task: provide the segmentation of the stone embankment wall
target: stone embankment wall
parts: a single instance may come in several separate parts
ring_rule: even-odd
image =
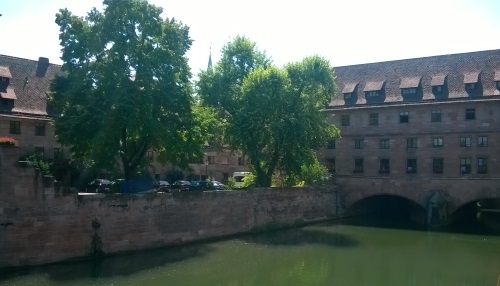
[[[238,191],[136,195],[46,196],[36,199],[7,200],[0,202],[0,268],[42,264],[80,258],[99,253],[110,254],[179,244],[243,233],[287,225],[292,225],[333,218],[336,212],[335,191],[331,189],[289,188],[291,189],[266,189]]]

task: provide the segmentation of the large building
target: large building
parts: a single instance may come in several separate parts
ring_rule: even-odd
[[[402,187],[427,191],[438,190],[446,194],[453,190],[466,191],[463,182],[474,180],[476,187],[492,191],[500,176],[500,50],[476,52],[336,67],[338,89],[326,111],[332,115],[331,120],[341,131],[341,138],[330,141],[326,147],[318,152],[320,159],[346,189],[363,191],[372,189],[374,193],[397,193]]]

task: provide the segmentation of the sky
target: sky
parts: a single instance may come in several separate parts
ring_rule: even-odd
[[[312,0],[245,0],[148,0],[152,4],[163,7],[163,18],[175,18],[190,27],[190,36],[194,41],[187,55],[193,74],[197,74],[202,69],[206,69],[211,47],[213,63],[219,61],[221,48],[237,35],[245,36],[257,43],[258,48],[268,54],[279,67],[291,62],[301,61],[304,57],[317,54],[328,59],[333,66],[341,66],[410,58],[485,50],[500,49],[500,0],[346,0],[342,1]],[[3,39],[0,45],[0,54],[36,60],[40,57],[48,57],[51,63],[62,64],[60,59],[59,30],[54,21],[59,8],[68,8],[74,15],[85,16],[94,6],[102,10],[102,0],[0,0],[0,23]]]

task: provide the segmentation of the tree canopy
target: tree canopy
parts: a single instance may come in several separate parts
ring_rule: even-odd
[[[103,12],[94,8],[84,17],[76,16],[66,9],[61,9],[56,15],[56,22],[60,28],[60,43],[62,47],[63,75],[56,78],[52,84],[51,103],[60,115],[54,120],[56,135],[60,143],[69,146],[74,157],[92,159],[100,166],[121,165],[126,179],[134,176],[140,167],[147,163],[145,155],[150,148],[156,151],[161,162],[170,162],[179,166],[187,166],[190,160],[200,156],[203,139],[192,109],[193,100],[192,96],[191,74],[186,54],[192,42],[189,36],[189,28],[174,19],[161,19],[162,9],[142,0],[105,0]]]
[[[244,37],[239,36],[223,48],[221,61],[212,69],[200,73],[197,85],[197,91],[203,104],[214,107],[218,112],[219,118],[227,123],[224,135],[225,140],[232,148],[243,151],[249,159],[256,176],[256,185],[261,186],[270,186],[272,176],[277,170],[288,175],[299,174],[303,165],[313,164],[315,160],[315,150],[326,144],[327,140],[339,136],[339,130],[328,122],[328,115],[321,111],[329,102],[336,89],[333,69],[328,61],[318,56],[310,56],[299,62],[289,64],[282,68],[274,67],[265,53],[258,50],[255,43]]]

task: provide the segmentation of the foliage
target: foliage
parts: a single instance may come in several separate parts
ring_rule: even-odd
[[[227,182],[226,184],[226,188],[229,190],[234,190],[235,188],[236,181],[235,181],[234,177],[229,177]]]
[[[13,138],[5,136],[0,136],[0,145],[7,146],[18,146],[18,141]]]
[[[204,141],[192,110],[193,101],[190,69],[185,55],[191,44],[188,27],[172,19],[161,19],[162,9],[148,3],[144,0],[104,0],[104,11],[93,9],[84,17],[77,17],[66,9],[61,9],[56,16],[56,22],[60,28],[60,42],[62,47],[63,75],[57,77],[52,83],[51,103],[60,114],[55,120],[55,130],[59,142],[70,147],[73,158],[93,160],[97,167],[121,166],[126,180],[135,175],[147,164],[146,151],[153,150],[157,153],[159,162],[168,163],[187,168],[189,161],[202,155],[200,147]]]
[[[243,181],[242,188],[247,188],[251,186],[254,186],[256,182],[256,176],[252,173],[249,174],[244,176],[242,180]]]
[[[168,171],[166,175],[166,180],[170,183],[172,183],[178,180],[182,180],[184,177],[183,172],[179,170],[174,169],[169,171]]]
[[[31,162],[32,166],[37,170],[43,175],[50,175],[52,174],[52,170],[53,164],[44,158],[43,154],[37,153],[27,153],[20,159],[23,161],[27,161]]]
[[[323,185],[331,180],[331,174],[329,173],[327,168],[323,165],[316,158],[312,164],[302,166],[301,171],[300,177],[304,184],[311,186]]]
[[[223,48],[221,61],[214,68],[200,73],[197,90],[203,104],[211,106],[217,110],[219,118],[225,122],[224,139],[232,149],[243,151],[249,159],[256,176],[255,180],[256,186],[270,186],[273,174],[277,171],[292,176],[300,174],[303,164],[308,165],[314,163],[315,155],[313,151],[325,145],[328,140],[339,135],[338,129],[329,123],[326,113],[320,112],[329,102],[336,89],[333,69],[328,61],[318,56],[307,57],[303,61],[289,64],[282,68],[273,67],[265,54],[257,50],[256,45],[244,37],[238,37]]]

